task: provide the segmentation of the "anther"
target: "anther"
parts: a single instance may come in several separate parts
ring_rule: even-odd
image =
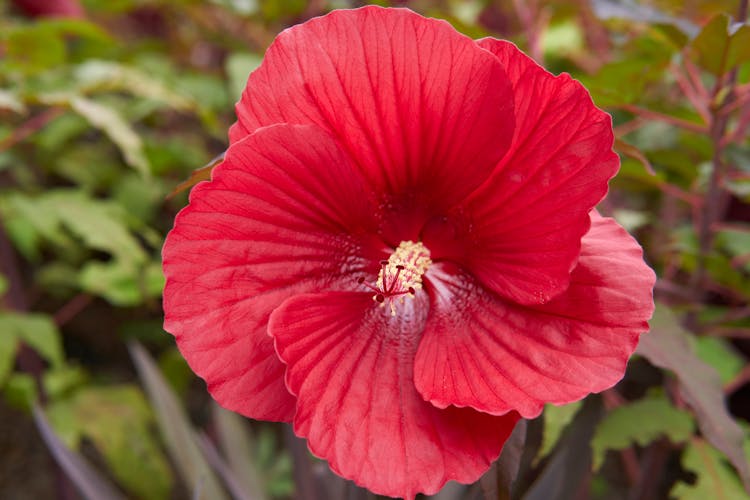
[[[364,277],[357,278],[357,283],[366,287],[374,292],[372,300],[384,306],[387,300],[392,315],[396,316],[398,304],[403,304],[407,295],[411,298],[415,298],[417,290],[422,289],[422,277],[432,263],[429,250],[420,242],[404,241],[394,250],[389,259],[379,261],[381,268],[376,281],[374,285],[367,283]]]

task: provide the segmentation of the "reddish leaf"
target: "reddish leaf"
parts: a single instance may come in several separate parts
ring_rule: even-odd
[[[689,342],[689,334],[682,329],[676,316],[666,308],[661,307],[656,310],[652,323],[652,331],[642,337],[636,352],[645,357],[654,365],[674,372],[680,384],[680,393],[693,410],[697,418],[701,432],[710,443],[724,453],[738,471],[746,489],[750,492],[750,468],[744,455],[742,445],[745,434],[728,412],[725,403],[720,376],[711,366],[705,363],[696,356]]]
[[[210,179],[213,168],[222,162],[224,158],[224,153],[221,154],[212,159],[208,164],[193,171],[188,179],[178,184],[165,198],[170,199],[182,192],[191,188],[202,181]]]
[[[517,424],[504,446],[499,458],[493,465],[489,471],[480,479],[480,483],[484,496],[486,500],[509,500],[511,497],[512,488],[519,474],[520,466],[526,443],[527,425],[527,420],[521,420]]]

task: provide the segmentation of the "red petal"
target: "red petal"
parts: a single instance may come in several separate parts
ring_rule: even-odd
[[[613,137],[610,116],[595,107],[587,91],[567,74],[554,77],[510,43],[487,38],[478,44],[496,55],[505,67],[514,87],[517,124],[511,149],[489,181],[473,194],[467,208],[472,225],[468,238],[474,243],[465,262],[470,272],[489,288],[514,302],[528,304],[546,302],[566,289],[580,249],[580,239],[589,229],[589,212],[606,194],[608,180],[618,171],[618,156],[612,151]]]
[[[537,416],[545,403],[565,404],[610,387],[620,380],[641,333],[645,332],[654,307],[652,295],[655,274],[643,261],[641,247],[613,220],[593,214],[591,230],[583,239],[580,261],[573,273],[569,290],[546,305],[523,307],[501,300],[467,275],[434,274],[438,269],[428,270],[429,282],[424,286],[432,291],[432,312],[417,354],[415,368],[416,386],[425,399],[440,407],[449,405],[468,406],[494,415],[515,410],[528,419]]]
[[[424,293],[406,302],[395,317],[391,316],[389,308],[376,305],[367,293],[327,293],[302,295],[290,299],[272,314],[269,327],[280,356],[288,365],[287,382],[290,391],[297,395],[297,412],[295,416],[295,433],[308,439],[310,450],[316,455],[329,461],[332,470],[379,494],[412,498],[417,492],[436,493],[448,479],[466,483],[475,481],[499,454],[518,417],[515,413],[500,417],[483,414],[470,409],[451,408],[440,410],[426,402],[416,392],[412,379],[414,355],[428,308]]]
[[[165,328],[175,335],[179,348],[195,372],[206,380],[213,396],[224,406],[256,419],[291,420],[295,402],[283,383],[284,366],[276,356],[266,329],[270,312],[293,294],[324,289],[337,282],[339,288],[357,286],[353,278],[342,278],[346,273],[357,271],[382,255],[356,234],[373,232],[367,193],[360,175],[328,135],[312,126],[277,126],[264,129],[230,147],[223,163],[214,169],[212,181],[199,184],[190,195],[190,204],[178,216],[163,249],[164,270],[167,280],[164,296]]]
[[[237,108],[238,122],[229,133],[232,143],[261,126],[280,122],[316,124],[330,131],[349,151],[373,186],[399,199],[408,195],[421,196],[429,206],[445,209],[460,201],[484,181],[508,148],[513,132],[513,98],[507,78],[496,58],[456,31],[447,22],[424,18],[406,9],[386,9],[370,6],[359,9],[335,11],[284,31],[267,51],[264,62],[251,76]]]

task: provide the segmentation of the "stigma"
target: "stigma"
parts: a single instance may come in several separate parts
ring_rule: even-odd
[[[422,289],[422,277],[432,263],[429,250],[420,242],[402,241],[387,260],[380,261],[381,267],[375,285],[365,284],[365,278],[361,277],[358,282],[366,286],[375,292],[372,298],[383,307],[388,304],[392,316],[396,316],[396,303],[404,303],[406,297],[413,298],[418,290]]]

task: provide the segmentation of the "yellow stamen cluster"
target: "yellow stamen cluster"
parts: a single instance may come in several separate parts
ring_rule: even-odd
[[[397,315],[394,300],[397,296],[402,304],[406,295],[413,297],[417,290],[422,289],[422,277],[432,263],[429,250],[420,242],[403,241],[390,256],[388,260],[383,262],[376,284],[376,293],[372,299],[384,305],[387,298],[393,316]]]

